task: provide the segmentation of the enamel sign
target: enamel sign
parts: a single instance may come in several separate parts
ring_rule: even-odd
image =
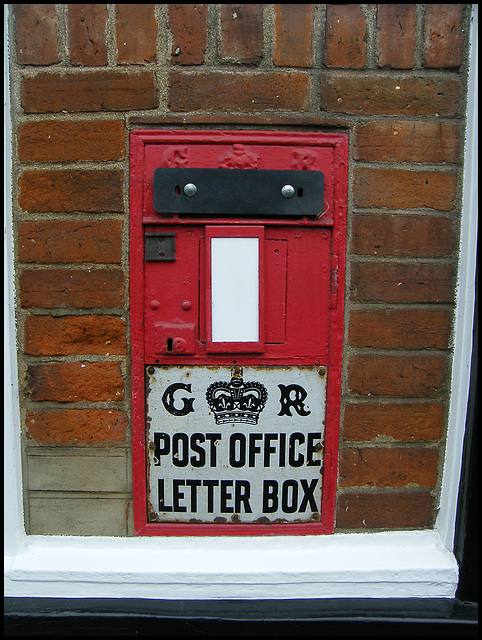
[[[322,491],[322,476],[326,391],[326,368],[313,366],[258,366],[254,367],[194,366],[149,366],[146,370],[146,399],[148,454],[148,522],[237,524],[318,522],[320,518]]]

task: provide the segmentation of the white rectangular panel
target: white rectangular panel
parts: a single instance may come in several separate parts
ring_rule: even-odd
[[[259,338],[259,239],[255,237],[212,237],[211,242],[211,298],[212,342],[257,342]]]

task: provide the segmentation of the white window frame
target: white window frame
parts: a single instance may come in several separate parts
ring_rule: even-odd
[[[23,522],[23,511],[19,401],[17,373],[13,265],[11,155],[12,148],[9,105],[7,5],[4,13],[5,39],[5,159],[4,278],[6,302],[4,309],[5,333],[4,465],[5,545],[5,597],[107,598],[146,598],[176,600],[203,599],[244,599],[454,597],[458,581],[458,567],[453,551],[456,512],[469,384],[472,343],[477,222],[477,5],[473,5],[462,221],[451,402],[439,515],[434,530],[339,534],[319,536],[252,537],[226,538],[220,537],[136,538],[26,535]]]

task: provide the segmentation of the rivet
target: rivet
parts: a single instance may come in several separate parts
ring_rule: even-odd
[[[290,198],[294,196],[295,190],[293,186],[288,184],[284,186],[283,185],[281,192],[284,198]]]
[[[181,304],[182,309],[187,310],[191,309],[191,302],[188,300],[184,300]]]
[[[186,196],[190,197],[194,196],[197,192],[197,188],[195,184],[191,183],[187,183],[184,187],[183,191]]]

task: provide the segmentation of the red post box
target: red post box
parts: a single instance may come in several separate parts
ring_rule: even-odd
[[[242,131],[142,131],[131,133],[130,282],[132,366],[132,446],[135,531],[140,535],[294,535],[333,533],[341,388],[348,143],[346,134]]]

